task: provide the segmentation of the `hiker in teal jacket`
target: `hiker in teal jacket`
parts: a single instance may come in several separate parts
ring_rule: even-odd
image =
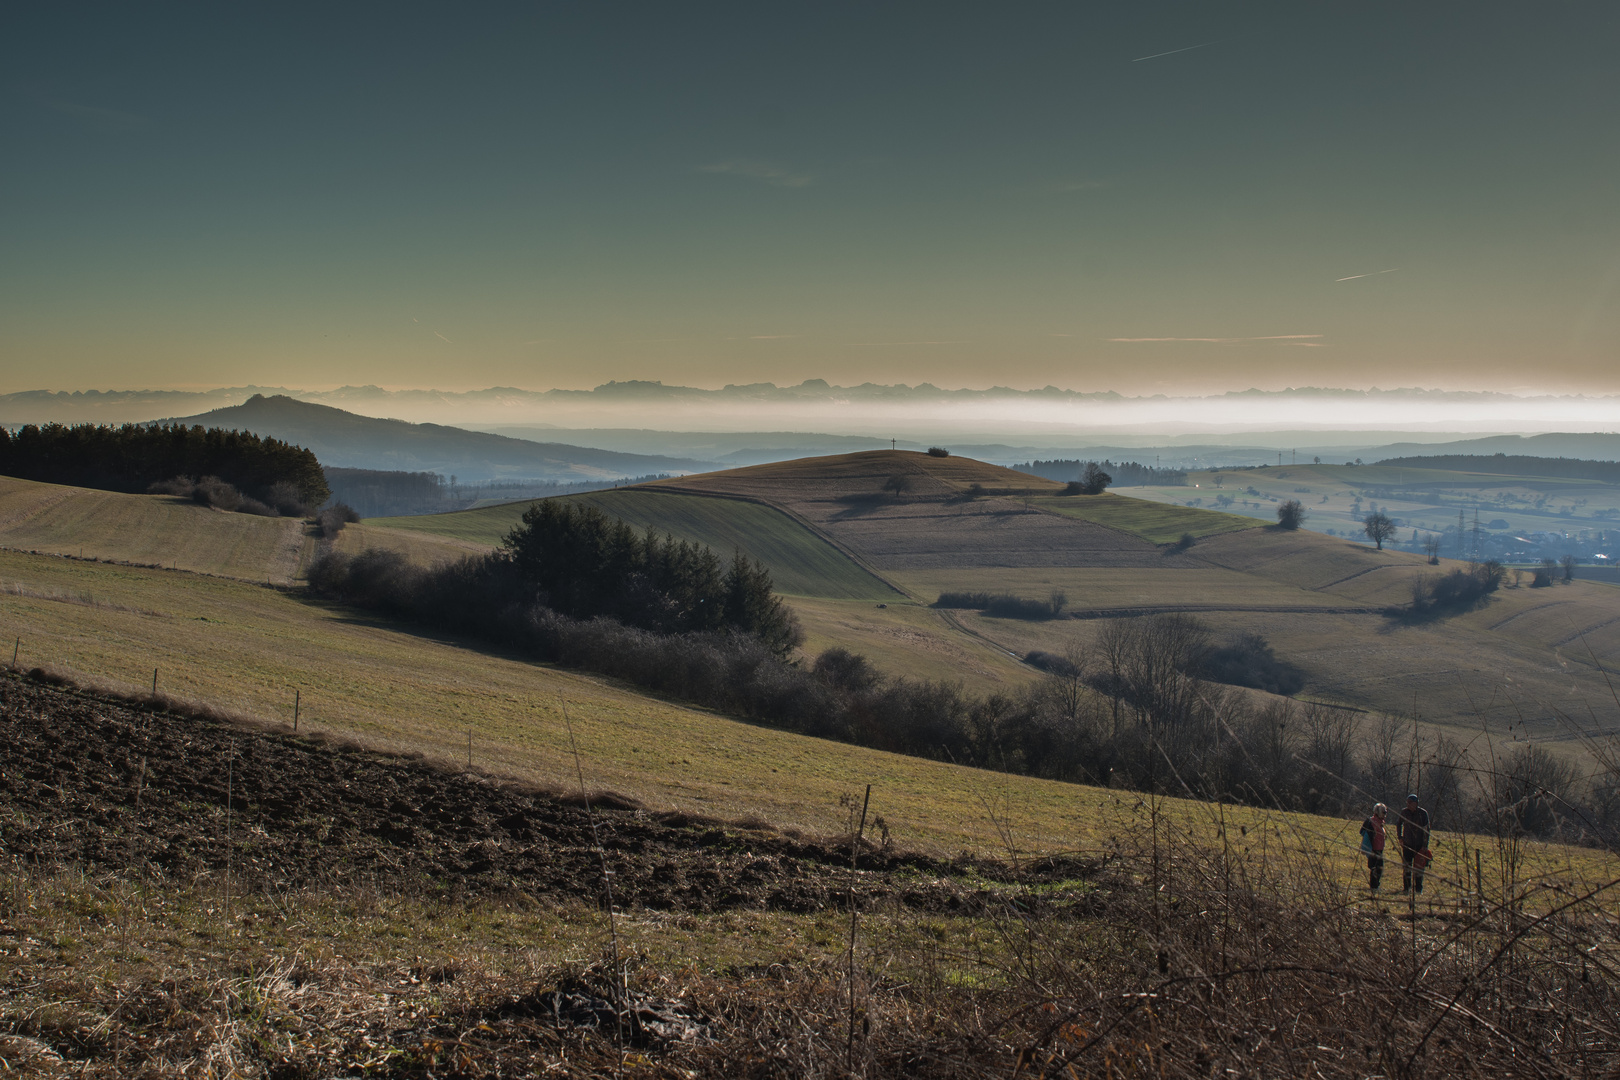
[[[1364,820],[1361,829],[1361,851],[1366,856],[1369,870],[1369,883],[1371,891],[1377,891],[1380,887],[1384,864],[1383,853],[1386,844],[1385,823],[1387,815],[1387,806],[1381,802],[1375,804],[1370,817]]]

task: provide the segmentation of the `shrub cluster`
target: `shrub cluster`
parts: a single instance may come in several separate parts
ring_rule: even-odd
[[[1303,689],[1306,683],[1304,672],[1295,665],[1278,658],[1265,638],[1257,633],[1246,632],[1237,635],[1227,643],[1209,650],[1202,663],[1202,674],[1210,680],[1224,684],[1254,688],[1290,697]]]
[[[1019,597],[1009,593],[992,594],[987,592],[943,592],[932,606],[936,608],[978,610],[993,617],[1032,620],[1047,620],[1061,617],[1067,602],[1066,594],[1055,589],[1046,600]]]
[[[0,427],[0,474],[38,481],[131,493],[145,493],[156,484],[174,483],[176,478],[201,477],[186,494],[210,480],[222,500],[229,501],[224,485],[271,508],[294,502],[301,508],[318,506],[330,496],[322,468],[313,453],[297,446],[245,432],[180,425],[74,425],[27,425],[12,433]]]
[[[1412,601],[1409,607],[1390,609],[1391,616],[1408,619],[1427,619],[1469,610],[1481,604],[1500,587],[1507,571],[1496,560],[1473,564],[1434,578],[1419,576],[1412,582]]]
[[[537,627],[586,626],[596,620],[658,635],[707,634],[752,636],[772,655],[786,654],[802,639],[792,612],[773,593],[770,575],[763,565],[738,552],[727,569],[709,548],[647,531],[644,535],[591,507],[546,499],[533,505],[507,538],[501,552],[431,568],[415,566],[393,551],[369,550],[355,557],[329,550],[310,568],[309,583],[319,594],[419,621],[500,639],[535,637]],[[537,639],[560,658],[559,631],[548,630]]]
[[[1066,483],[1063,494],[1067,496],[1080,495],[1101,495],[1113,482],[1113,477],[1095,462],[1087,462],[1084,467],[1079,478]]]
[[[328,539],[333,538],[344,529],[347,524],[360,522],[361,516],[354,508],[343,502],[337,502],[321,510],[317,517],[317,523],[321,536]]]
[[[245,495],[234,486],[216,476],[207,476],[197,479],[187,476],[178,476],[149,485],[148,492],[189,498],[202,505],[223,510],[266,516],[305,517],[310,509],[303,501],[300,492],[291,482],[279,481],[269,486],[262,500]]]
[[[550,609],[577,620],[605,615],[631,626],[662,633],[740,631],[757,635],[775,651],[784,652],[796,643],[796,631],[790,611],[773,595],[771,577],[763,565],[736,551],[728,570],[710,549],[647,530],[644,534],[594,508],[562,500],[540,500],[532,506],[506,540],[503,559],[522,582],[536,591]]]

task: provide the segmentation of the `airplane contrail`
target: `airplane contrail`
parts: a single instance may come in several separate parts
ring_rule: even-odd
[[[1201,48],[1220,43],[1220,40],[1213,41],[1167,51],[1136,58],[1130,62],[1137,62],[1176,54]]]
[[[1376,272],[1353,275],[1335,279],[1335,283],[1362,278],[1395,272],[1400,268],[1393,268]]]

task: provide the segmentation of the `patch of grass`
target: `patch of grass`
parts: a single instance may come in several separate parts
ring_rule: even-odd
[[[840,599],[897,600],[898,593],[809,529],[782,512],[757,503],[633,487],[564,497],[591,506],[640,530],[649,528],[710,547],[725,561],[737,548],[767,565],[779,592],[790,595]],[[528,502],[436,515],[372,519],[367,523],[375,528],[430,532],[468,542],[496,546],[520,520]]]
[[[1256,527],[1253,519],[1211,510],[1172,506],[1117,494],[1106,493],[1096,496],[1055,497],[1039,496],[1030,500],[1033,506],[1069,517],[1119,529],[1158,544],[1173,543],[1186,534],[1202,538]]]
[[[891,601],[881,608],[870,602],[793,598],[790,602],[807,635],[802,651],[810,657],[837,646],[865,655],[880,671],[909,678],[958,681],[978,693],[1004,691],[1039,677],[1039,673],[991,643],[963,632],[959,624],[943,613],[909,601]]]

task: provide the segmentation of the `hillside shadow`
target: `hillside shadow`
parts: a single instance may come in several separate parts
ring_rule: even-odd
[[[545,659],[518,647],[502,644],[492,639],[429,627],[402,619],[373,613],[315,596],[302,586],[284,589],[297,601],[328,616],[339,625],[394,633],[420,641],[463,650],[490,658],[594,680],[606,687],[675,708],[719,718],[762,730],[780,732],[788,729],[763,719],[727,712],[657,688],[644,686],[631,680],[599,672],[585,666],[573,666],[561,661]]]

